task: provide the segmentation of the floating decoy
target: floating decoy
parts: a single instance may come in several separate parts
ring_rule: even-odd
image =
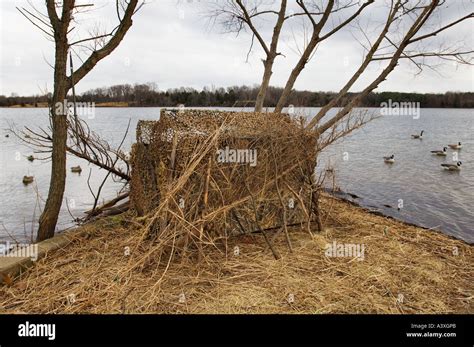
[[[422,139],[424,131],[423,129],[420,133],[421,134],[414,134],[410,136],[414,139]]]
[[[446,156],[447,154],[446,149],[447,151],[447,147],[444,147],[443,150],[437,150],[431,151],[431,153],[439,156]]]
[[[459,161],[455,164],[441,164],[441,166],[448,170],[453,171],[459,171],[461,168],[462,163],[463,162]]]
[[[391,156],[387,156],[383,157],[385,163],[394,163],[394,155],[392,154]]]
[[[461,142],[458,142],[458,144],[448,144],[448,146],[452,149],[461,149],[462,147],[462,146]]]
[[[71,167],[71,172],[77,173],[81,173],[82,172],[82,168],[78,165],[78,166]]]
[[[29,155],[27,158],[28,161],[33,162],[35,159],[33,155]]]
[[[24,176],[22,181],[24,185],[25,184],[26,185],[32,183],[34,179],[34,176]]]

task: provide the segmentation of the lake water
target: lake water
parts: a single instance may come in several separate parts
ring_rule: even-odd
[[[383,116],[373,121],[325,150],[319,161],[319,168],[324,169],[328,164],[334,168],[337,185],[344,191],[359,195],[356,201],[362,205],[406,221],[439,230],[474,244],[474,109],[421,109],[419,120],[409,116]],[[12,134],[7,139],[5,135],[12,122],[18,127],[27,126],[33,128],[48,125],[47,109],[14,109],[0,108],[0,207],[0,240],[9,240],[13,238],[20,242],[30,241],[34,236],[38,218],[48,192],[50,163],[37,160],[30,162],[25,158],[34,152],[18,142]],[[105,174],[104,170],[99,170],[80,159],[68,156],[68,173],[65,200],[69,209],[64,204],[58,225],[58,231],[73,226],[73,217],[82,217],[85,210],[91,208],[94,200],[87,186],[87,180],[91,169],[91,187],[97,188]],[[130,130],[123,148],[128,151],[135,139],[135,127],[138,119],[159,119],[159,108],[96,108],[94,118],[87,120],[91,128],[116,146],[121,140],[130,118],[131,122]],[[430,151],[458,141],[462,142],[463,148],[456,153],[463,164],[461,172],[450,172],[443,170],[440,163],[453,163],[453,151],[449,149],[446,157],[432,156]],[[114,197],[121,186],[110,180],[104,187],[102,196],[105,200]],[[26,186],[21,182],[24,175],[35,175],[35,183]],[[395,164],[385,164],[381,157],[395,154]],[[69,166],[81,165],[83,170],[80,175],[69,172]],[[411,139],[410,134],[417,133],[421,130],[426,130],[422,140]],[[317,108],[296,110],[308,116],[315,115]],[[378,109],[371,109],[370,112],[378,113]]]

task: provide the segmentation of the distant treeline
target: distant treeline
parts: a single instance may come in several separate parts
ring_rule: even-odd
[[[78,96],[76,101],[114,104],[112,103],[125,103],[131,106],[155,106],[172,107],[182,104],[191,107],[199,107],[214,106],[218,107],[247,106],[251,107],[257,95],[258,86],[236,86],[224,88],[214,88],[204,87],[201,91],[191,88],[183,87],[160,92],[154,83],[129,85],[131,84],[117,85],[90,90]],[[380,107],[382,102],[419,102],[421,107],[442,108],[474,108],[474,92],[449,92],[442,94],[432,94],[384,92],[370,94],[365,98],[360,106],[367,107]],[[332,92],[322,92],[300,91],[294,90],[288,103],[298,107],[319,107],[328,103],[337,93]],[[47,102],[50,95],[21,97],[13,95],[8,97],[0,95],[0,106],[40,106]],[[282,88],[270,87],[265,102],[265,107],[271,107],[275,106],[282,92]],[[345,104],[354,94],[350,94],[346,99],[341,101],[340,106]]]

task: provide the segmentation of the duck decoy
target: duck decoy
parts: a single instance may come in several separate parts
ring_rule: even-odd
[[[421,134],[413,134],[410,136],[414,139],[422,139],[423,137],[424,130],[423,130],[419,133]]]
[[[385,163],[394,163],[394,156],[393,154],[390,156],[384,156],[383,158]]]
[[[24,185],[25,184],[26,185],[32,183],[34,180],[34,176],[24,176],[22,181]]]
[[[461,149],[462,147],[462,146],[461,142],[456,143],[458,144],[448,144],[448,146],[452,149]]]
[[[435,150],[431,151],[432,154],[440,156],[446,156],[447,154],[446,149],[447,151],[447,147],[444,147],[443,150]]]
[[[35,159],[33,155],[29,155],[27,158],[28,161],[33,162]]]
[[[462,163],[463,162],[459,161],[455,164],[447,164],[445,163],[440,165],[443,167],[448,170],[453,171],[459,171],[461,168]]]
[[[82,172],[82,168],[78,165],[79,166],[75,166],[71,167],[71,172],[77,173],[81,173]]]

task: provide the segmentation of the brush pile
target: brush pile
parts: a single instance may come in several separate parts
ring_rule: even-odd
[[[313,174],[316,163],[316,136],[306,129],[302,120],[283,114],[211,111],[207,110],[167,110],[163,109],[159,121],[140,121],[137,126],[137,142],[132,149],[131,207],[146,220],[146,238],[161,243],[168,252],[183,254],[190,250],[202,257],[204,247],[225,247],[229,236],[252,233],[262,233],[275,258],[279,258],[279,253],[267,236],[266,231],[275,230],[285,233],[287,244],[291,251],[288,227],[298,225],[308,230],[317,204]]]

